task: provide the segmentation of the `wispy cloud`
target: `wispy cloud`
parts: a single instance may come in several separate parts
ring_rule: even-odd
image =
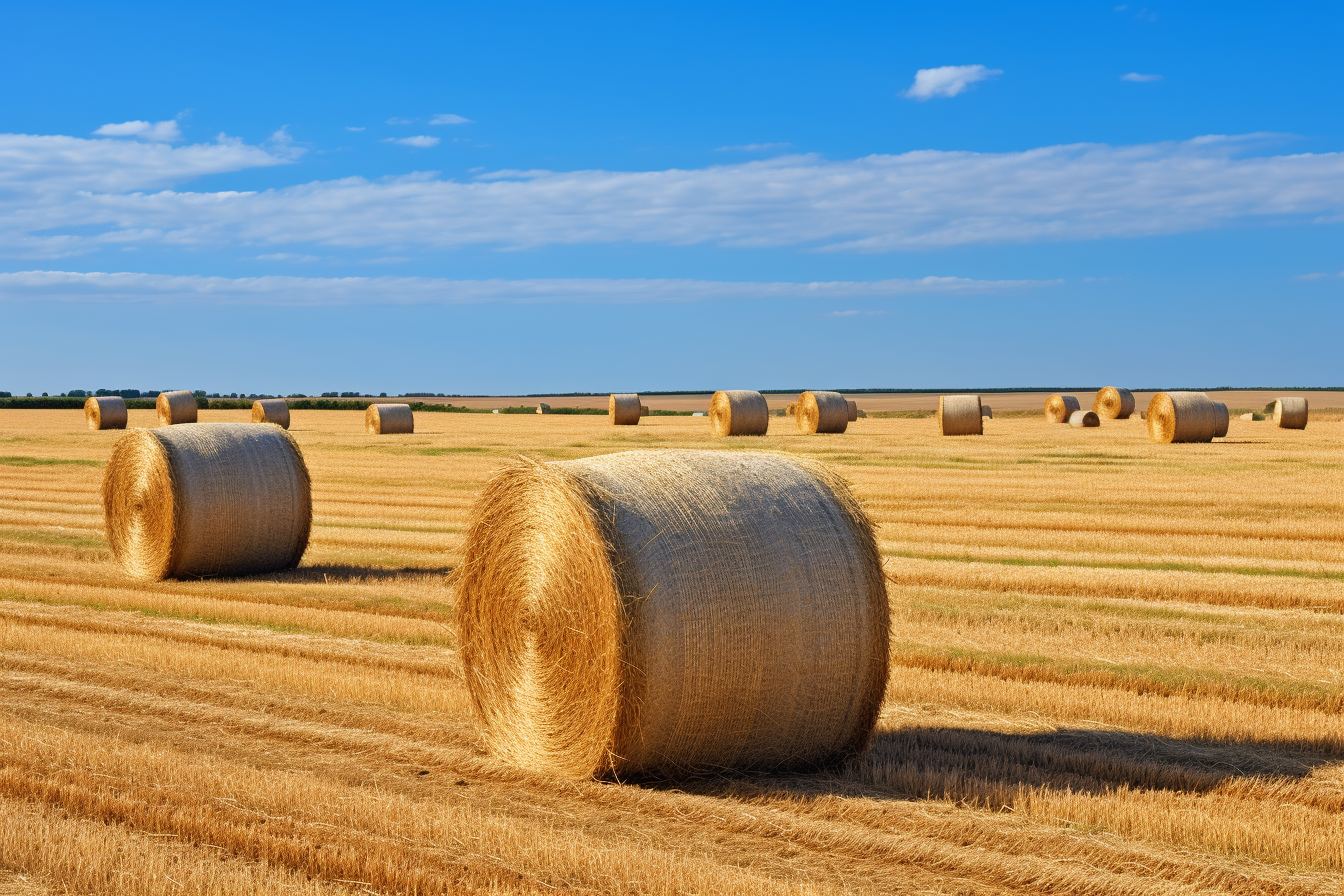
[[[975,83],[995,77],[1002,74],[1002,70],[992,69],[980,64],[975,65],[947,66],[918,70],[913,83],[902,95],[922,102],[939,97],[955,97]]]
[[[768,142],[766,143],[754,143],[739,145],[720,146],[715,149],[716,152],[773,152],[788,149],[794,145],[788,142]]]
[[[1302,281],[1316,281],[1334,277],[1344,278],[1344,270],[1336,274],[1332,274],[1323,272],[1315,272],[1297,275],[1293,278]]]
[[[429,121],[429,125],[456,125],[473,123],[472,120],[458,115],[445,113],[434,115]]]
[[[392,117],[387,119],[385,123],[391,125],[409,125],[414,123],[414,120],[400,117]]]
[[[362,126],[346,126],[345,130],[352,132],[361,132],[367,129]]]
[[[105,124],[93,132],[98,136],[127,137],[152,142],[171,143],[179,141],[182,137],[177,120],[162,121],[153,123],[146,121],[135,120],[126,122]]]
[[[386,138],[381,142],[386,142],[419,148],[427,148],[435,146],[441,142],[440,138],[432,136],[419,135],[402,138]]]
[[[1134,72],[1130,72],[1120,76],[1121,80],[1129,82],[1144,83],[1155,82],[1163,80],[1163,76],[1159,74],[1145,74]]]

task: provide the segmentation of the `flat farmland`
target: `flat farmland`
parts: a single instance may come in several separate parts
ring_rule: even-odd
[[[1336,894],[1344,880],[1344,420],[1322,413],[1302,432],[1233,419],[1227,440],[1197,445],[1152,445],[1138,418],[1083,431],[1023,417],[987,421],[984,437],[940,438],[931,419],[861,419],[844,435],[801,436],[781,417],[764,438],[711,440],[705,418],[655,417],[619,430],[597,416],[418,414],[414,436],[365,436],[360,412],[294,411],[292,429],[313,474],[314,530],[300,569],[244,579],[143,583],[126,578],[112,560],[103,532],[98,486],[117,432],[88,432],[78,411],[0,410],[0,893],[792,893]],[[892,675],[877,733],[866,753],[818,775],[723,776],[670,783],[558,782],[494,764],[480,749],[453,650],[453,576],[471,503],[493,468],[518,454],[557,460],[653,446],[787,451],[819,458],[847,476],[877,524],[892,599]],[[202,411],[202,421],[248,420],[247,411]],[[152,411],[130,411],[130,426],[154,426]]]

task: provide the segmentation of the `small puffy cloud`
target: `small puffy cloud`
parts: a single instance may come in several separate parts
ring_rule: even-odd
[[[786,149],[791,148],[793,144],[786,142],[771,142],[769,143],[753,143],[741,145],[732,145],[717,147],[715,152],[766,152]]]
[[[419,148],[427,148],[432,147],[440,143],[440,138],[432,136],[420,135],[401,138],[386,138],[381,142],[386,142]]]
[[[458,125],[462,124],[473,123],[472,120],[455,114],[445,114],[434,115],[429,121],[429,125]]]
[[[938,97],[953,97],[959,94],[975,83],[1001,75],[1003,71],[978,65],[946,66],[918,70],[913,84],[902,94],[908,98],[923,101]]]
[[[1163,76],[1159,74],[1145,74],[1134,72],[1130,72],[1121,76],[1121,80],[1129,82],[1144,83],[1155,82],[1163,80]]]
[[[108,123],[95,130],[94,135],[116,137],[131,137],[151,142],[171,143],[180,140],[182,136],[176,120],[161,121],[154,123],[146,121],[137,120],[120,123]]]
[[[346,126],[345,129],[351,132],[363,132],[366,128],[362,126]]]

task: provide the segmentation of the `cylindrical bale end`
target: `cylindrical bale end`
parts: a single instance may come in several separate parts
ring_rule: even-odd
[[[161,426],[177,425],[187,423],[196,423],[198,419],[198,408],[195,396],[192,392],[184,390],[160,393],[156,400],[156,410],[158,419]]]
[[[1132,415],[1135,409],[1135,398],[1130,390],[1109,386],[1100,390],[1096,395],[1092,408],[1101,418],[1110,419],[1127,419]]]
[[[1058,424],[1067,423],[1074,412],[1081,408],[1077,398],[1071,395],[1051,394],[1047,399],[1044,406],[1044,414],[1046,422]]]
[[[1230,425],[1230,412],[1225,403],[1219,402],[1213,402],[1213,406],[1215,415],[1215,423],[1214,438],[1222,438],[1227,435]]]
[[[1274,400],[1272,412],[1274,423],[1281,428],[1290,429],[1306,429],[1309,414],[1307,399],[1303,397],[1285,397]]]
[[[855,422],[858,418],[858,410],[857,401],[846,399],[848,415],[848,422]]]
[[[983,435],[983,423],[982,408],[979,395],[946,395],[939,398],[938,421],[940,433],[945,436],[976,435]]]
[[[795,407],[795,419],[798,430],[803,433],[828,433],[837,434],[846,432],[849,420],[849,409],[845,399],[839,393],[822,391],[808,391],[802,393]]]
[[[609,399],[609,417],[612,425],[637,425],[642,415],[642,405],[638,394],[632,393],[612,393]]]
[[[366,409],[365,416],[366,433],[375,435],[390,434],[410,434],[414,432],[414,416],[409,404],[373,404]]]
[[[283,398],[257,400],[253,403],[251,417],[253,423],[272,423],[286,430],[290,427],[290,412],[288,404]]]
[[[747,390],[722,390],[714,393],[709,406],[709,413],[712,435],[717,437],[765,435],[768,429],[769,411],[767,401],[759,392]]]
[[[102,396],[98,397],[89,397],[83,405],[88,429],[95,430],[126,429],[128,416],[125,401],[119,396]]]
[[[1153,396],[1145,416],[1148,432],[1151,440],[1158,443],[1209,442],[1214,438],[1217,430],[1217,413],[1213,402],[1202,392],[1159,392]]]
[[[1070,416],[1068,423],[1074,427],[1096,427],[1100,426],[1100,417],[1094,410],[1075,410]]]

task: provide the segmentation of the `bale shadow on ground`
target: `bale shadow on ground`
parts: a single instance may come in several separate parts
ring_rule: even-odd
[[[454,570],[453,566],[430,567],[403,567],[397,568],[336,564],[319,564],[247,577],[251,580],[293,584],[352,584],[362,582],[395,580],[399,579],[429,577],[448,577]]]

